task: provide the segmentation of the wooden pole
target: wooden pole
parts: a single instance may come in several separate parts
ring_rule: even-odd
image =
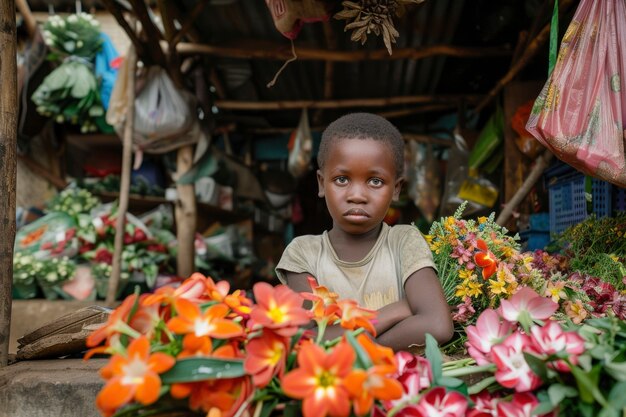
[[[333,109],[359,107],[385,107],[394,105],[415,104],[421,103],[426,104],[434,104],[438,103],[447,104],[457,104],[460,99],[465,99],[469,103],[475,103],[483,96],[469,95],[465,96],[461,95],[429,95],[427,96],[401,96],[382,98],[366,98],[331,100],[305,100],[283,101],[267,101],[263,102],[255,101],[217,100],[214,103],[218,108],[228,110],[282,110],[308,108],[329,109]]]
[[[509,70],[498,82],[492,89],[476,107],[474,110],[477,113],[486,107],[506,85],[514,79],[526,66],[529,63],[549,37],[550,33],[550,24],[547,24],[539,33],[528,45],[521,57],[513,64]],[[574,0],[561,0],[559,6],[560,11],[562,12],[568,9],[572,4]]]
[[[31,39],[34,37],[37,30],[37,25],[36,21],[26,0],[16,0],[16,6],[23,18],[26,29]]]
[[[444,45],[434,45],[418,48],[403,48],[394,50],[391,56],[386,49],[369,51],[365,50],[346,51],[301,47],[296,48],[298,60],[315,60],[337,62],[354,62],[366,60],[417,60],[440,55],[465,58],[477,58],[503,56],[509,56],[513,53],[509,47],[489,47],[481,48]],[[216,45],[180,42],[176,44],[177,52],[182,55],[204,54],[230,58],[249,59],[288,60],[292,55],[290,47],[275,43],[250,40],[238,40],[235,46]],[[163,43],[162,47],[167,47],[167,43]]]
[[[8,362],[9,337],[11,316],[13,267],[13,250],[16,228],[16,157],[17,135],[17,73],[16,50],[15,0],[0,0],[0,83],[1,87],[0,92],[0,261],[0,367],[6,366]]]
[[[135,76],[137,59],[136,50],[131,46],[126,58],[129,68],[127,85],[128,107],[124,128],[123,147],[122,171],[120,183],[119,204],[116,222],[116,227],[111,277],[110,277],[106,299],[107,305],[113,305],[116,299],[120,280],[125,223],[125,219],[128,208],[132,159],[132,137],[134,129]]]
[[[496,220],[496,223],[502,226],[506,224],[510,218],[515,208],[517,207],[530,191],[534,185],[539,179],[547,167],[548,167],[553,155],[549,150],[547,150],[536,159],[534,166],[520,188],[517,191],[513,197],[506,204]]]
[[[177,229],[177,241],[178,245],[177,260],[177,274],[181,277],[189,277],[194,271],[195,266],[194,262],[195,252],[195,248],[194,243],[197,219],[196,214],[197,209],[196,206],[195,189],[194,184],[189,184],[185,185],[177,184],[177,191],[178,196],[175,207],[175,214]],[[193,146],[186,146],[181,148],[177,152],[177,178],[179,178],[191,168],[193,164]]]

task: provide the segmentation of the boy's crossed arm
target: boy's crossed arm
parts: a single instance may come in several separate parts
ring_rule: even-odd
[[[406,281],[405,286],[406,298],[387,305],[378,310],[377,320],[374,326],[377,333],[377,341],[396,350],[406,350],[412,345],[424,343],[425,333],[430,333],[441,343],[450,339],[454,331],[449,309],[444,296],[437,276],[432,268],[423,268],[413,273]],[[306,273],[295,273],[285,270],[288,287],[297,292],[312,292],[307,278],[312,274]],[[339,325],[327,327],[325,334],[325,339],[332,339],[341,335],[344,331]]]

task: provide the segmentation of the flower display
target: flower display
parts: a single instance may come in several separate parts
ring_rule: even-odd
[[[302,308],[304,297],[283,285],[274,287],[262,282],[253,286],[254,302],[240,291],[229,292],[229,285],[195,273],[177,288],[163,287],[153,294],[131,295],[112,313],[108,321],[88,338],[88,357],[98,354],[113,355],[100,374],[108,381],[95,402],[103,415],[141,415],[140,411],[164,409],[223,416],[241,415],[244,410],[268,412],[278,403],[299,405],[305,417],[367,415],[378,405],[408,396],[405,386],[428,386],[428,372],[422,361],[405,352],[400,369],[392,350],[378,345],[367,333],[376,314],[346,300],[339,300],[324,287],[315,285],[307,297],[314,297],[326,307],[322,312],[314,302],[311,309]],[[315,332],[302,327],[319,319],[330,325],[342,325],[348,329],[343,337],[324,342],[322,326]],[[444,406],[453,399],[445,397]],[[403,374],[396,379],[399,368]]]
[[[466,205],[464,202],[453,215],[434,222],[426,239],[429,244],[448,303],[455,307],[453,318],[457,323],[472,324],[476,319],[477,315],[485,309],[499,307],[500,300],[510,298],[522,284],[539,290],[546,283],[540,272],[533,267],[533,258],[531,254],[520,253],[519,238],[509,236],[506,229],[496,224],[494,220],[494,214],[488,217],[481,217],[476,220],[465,220],[461,218]]]

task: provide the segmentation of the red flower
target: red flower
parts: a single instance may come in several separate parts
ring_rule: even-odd
[[[111,265],[112,263],[113,255],[108,249],[104,248],[101,248],[96,251],[95,256],[95,262],[101,263],[105,263]]]
[[[467,399],[461,393],[454,391],[446,392],[445,387],[435,387],[423,396],[415,407],[417,412],[416,416],[427,417],[464,417],[468,404]]]
[[[584,343],[584,339],[575,332],[564,332],[560,325],[555,321],[550,320],[545,326],[533,326],[531,329],[531,336],[534,343],[543,354],[550,355],[562,352],[568,353],[568,359],[574,365],[578,363],[578,355],[582,354],[585,350]],[[562,372],[568,372],[570,368],[568,364],[563,360],[559,360],[551,364],[554,368]]]
[[[474,255],[474,261],[482,270],[482,275],[484,279],[488,279],[490,277],[496,272],[497,268],[498,261],[494,254],[489,250],[485,241],[481,239],[476,239],[477,246],[480,251]]]
[[[532,411],[539,403],[538,399],[531,393],[515,393],[511,401],[507,402],[500,401],[497,405],[497,412],[498,417],[530,417],[534,416]]]

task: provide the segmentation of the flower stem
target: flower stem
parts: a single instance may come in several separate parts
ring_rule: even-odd
[[[477,394],[482,391],[488,387],[492,384],[496,382],[495,376],[490,376],[473,385],[468,388],[468,394],[470,395]]]
[[[492,372],[496,369],[494,364],[486,364],[488,365],[474,366],[468,366],[461,368],[456,368],[444,370],[443,371],[444,376],[453,377],[457,377],[462,376],[469,375],[482,372]]]
[[[465,359],[461,359],[445,362],[442,366],[443,370],[455,369],[475,365],[476,361],[472,358],[463,358]]]

